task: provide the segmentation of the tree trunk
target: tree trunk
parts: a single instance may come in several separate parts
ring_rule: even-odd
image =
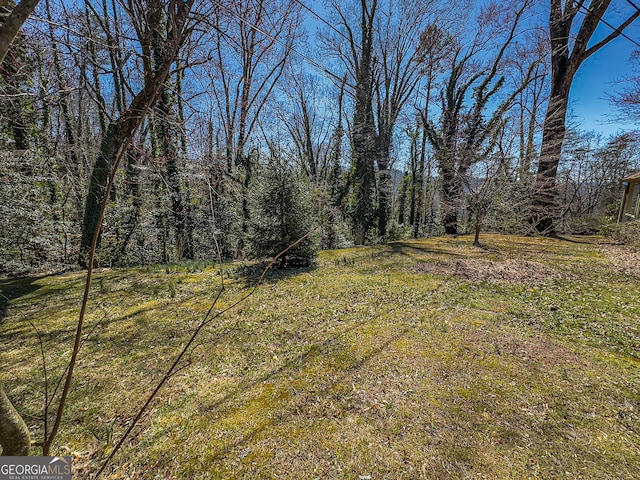
[[[375,175],[374,160],[376,153],[376,138],[372,102],[373,94],[372,87],[373,39],[373,28],[377,4],[375,0],[370,7],[362,0],[361,5],[361,57],[357,59],[354,114],[352,141],[353,186],[355,195],[355,207],[352,213],[352,217],[354,224],[354,241],[356,245],[363,245],[374,214]]]
[[[410,146],[410,164],[411,168],[410,179],[411,183],[410,190],[410,203],[409,222],[412,238],[417,239],[419,235],[421,219],[424,181],[425,153],[426,136],[424,134],[424,130],[422,136],[419,127],[410,136],[411,141]],[[422,137],[422,142],[421,149],[418,151],[418,139]]]
[[[179,119],[177,117],[172,96],[166,87],[162,87],[156,109],[158,116],[154,118],[153,126],[158,142],[158,155],[166,165],[165,175],[170,199],[170,212],[173,222],[174,261],[179,262],[185,257],[189,258],[191,247],[188,242],[187,235],[188,211],[181,185],[180,173],[180,151],[178,147],[179,133],[174,126]]]
[[[373,162],[373,149],[371,145],[373,142],[373,128],[369,129],[365,127],[366,132],[360,133],[354,133],[353,145],[354,167],[353,174],[354,178],[355,202],[355,206],[352,216],[354,224],[354,232],[355,236],[354,241],[356,245],[364,245],[367,232],[370,226],[373,208],[375,185],[375,174]]]
[[[23,0],[13,9],[5,21],[0,26],[0,62],[1,64],[8,52],[10,46],[14,40],[25,21],[33,11],[39,2],[39,0]]]
[[[454,235],[458,235],[458,206],[461,189],[460,182],[456,178],[455,169],[448,165],[448,161],[442,161],[440,165],[442,185],[442,205],[443,219],[442,219],[446,234]]]
[[[29,128],[25,114],[28,107],[24,99],[26,95],[25,83],[27,79],[18,73],[25,68],[25,64],[23,60],[18,58],[12,59],[11,56],[0,66],[0,79],[5,80],[4,93],[9,100],[6,113],[8,130],[13,138],[14,142],[14,148],[17,150],[26,150],[30,147]]]
[[[28,456],[30,451],[30,433],[24,421],[14,407],[5,393],[2,385],[0,382],[0,444],[3,456]]]
[[[153,78],[148,80],[144,88],[136,97],[127,111],[115,122],[109,125],[101,143],[100,150],[93,168],[90,180],[89,190],[86,201],[81,240],[79,264],[83,267],[87,266],[88,254],[91,248],[94,233],[97,229],[101,206],[110,174],[113,167],[122,148],[126,146],[142,118],[156,101],[157,93],[166,78],[171,62],[167,63]]]
[[[481,201],[478,196],[475,203],[475,212],[474,239],[473,246],[481,247],[480,241],[480,237],[482,226],[482,222],[485,211],[481,205]]]
[[[611,4],[611,0],[601,0],[590,2],[589,8],[584,8],[583,2],[567,2],[560,0],[550,0],[549,26],[551,53],[551,91],[549,105],[544,122],[541,155],[536,178],[536,187],[533,195],[530,221],[539,234],[555,235],[554,220],[557,216],[556,205],[556,177],[566,129],[565,125],[569,93],[573,78],[584,61],[603,47],[622,34],[624,30],[640,17],[640,9],[635,8],[618,26],[607,24],[613,31],[604,38],[591,43],[592,37]],[[575,19],[580,19],[579,29],[574,25]]]
[[[170,34],[170,38],[166,39],[166,45],[153,70],[152,74],[146,75],[143,88],[133,99],[127,110],[122,113],[118,119],[109,125],[101,143],[100,149],[92,173],[85,208],[82,230],[80,249],[79,262],[82,267],[86,267],[89,253],[92,247],[93,237],[98,228],[101,207],[112,168],[116,167],[122,149],[126,147],[144,117],[153,106],[173,64],[186,34],[185,27],[193,2],[192,0],[177,5],[178,12],[172,15],[172,24],[166,28]],[[151,25],[150,28],[158,28],[158,25]],[[140,39],[145,48],[144,39]],[[100,237],[96,240],[98,247]]]
[[[388,151],[379,151],[380,156],[378,163],[379,172],[378,195],[378,234],[381,241],[385,240],[387,232],[387,227],[391,209],[390,205],[391,187],[391,176],[389,156]]]
[[[116,249],[116,255],[115,260],[116,264],[124,264],[129,262],[126,257],[126,253],[131,239],[134,234],[139,221],[142,202],[140,194],[140,185],[139,170],[137,152],[128,151],[125,174],[125,185],[123,194],[130,199],[130,204],[123,214],[122,219],[122,224],[123,232],[119,240],[119,245]]]
[[[117,122],[109,125],[101,143],[100,150],[93,168],[90,180],[89,190],[86,198],[81,239],[79,263],[81,267],[86,268],[94,234],[97,228],[100,214],[101,203],[103,201],[110,172],[119,150],[123,143],[128,137],[121,127],[119,130]],[[99,236],[97,245],[101,244]]]
[[[552,236],[556,234],[554,220],[557,215],[556,192],[556,178],[561,155],[562,147],[566,131],[565,119],[568,106],[568,87],[566,94],[562,92],[555,95],[550,99],[547,113],[545,118],[541,151],[532,204],[531,221],[538,233]]]
[[[399,190],[397,194],[397,222],[401,225],[410,225],[408,217],[411,215],[411,203],[412,177],[409,172],[405,171],[403,175]]]

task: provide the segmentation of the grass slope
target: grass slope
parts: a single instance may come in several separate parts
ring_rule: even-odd
[[[472,247],[470,238],[440,238],[321,253],[316,269],[273,272],[253,296],[204,331],[181,371],[173,377],[124,449],[118,454],[107,478],[217,479],[228,478],[269,479],[418,479],[465,478],[520,479],[532,478],[633,479],[640,473],[640,299],[639,263],[629,262],[624,251],[577,241],[496,236],[485,236],[486,250]],[[96,278],[86,339],[56,453],[74,453],[79,478],[85,478],[111,448],[212,301],[219,285],[216,269],[194,265],[103,271]],[[39,339],[43,342],[48,378],[53,385],[63,371],[72,342],[83,279],[79,273],[0,282],[4,295],[10,298],[6,317],[0,320],[2,382],[37,437],[42,435],[43,375]],[[218,309],[230,304],[245,293],[249,280],[233,274],[235,266],[227,266],[227,288]]]

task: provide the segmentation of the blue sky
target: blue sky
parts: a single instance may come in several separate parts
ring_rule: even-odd
[[[620,119],[620,115],[612,105],[608,95],[620,92],[622,85],[619,81],[629,73],[628,63],[629,53],[622,48],[613,46],[608,47],[592,58],[588,59],[579,71],[572,87],[570,98],[570,108],[573,114],[573,119],[583,130],[594,130],[607,135],[616,133],[622,130],[629,130],[640,128],[640,126],[633,123],[625,123]]]

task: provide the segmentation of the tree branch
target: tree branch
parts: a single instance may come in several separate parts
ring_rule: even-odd
[[[0,64],[4,61],[10,47],[22,26],[39,2],[39,0],[22,0],[11,12],[4,22],[0,27]]]

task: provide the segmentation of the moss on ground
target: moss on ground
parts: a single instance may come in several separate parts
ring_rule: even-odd
[[[255,294],[205,329],[181,370],[172,378],[114,462],[108,478],[265,478],[394,478],[480,478],[513,479],[533,478],[633,479],[640,470],[640,283],[632,271],[622,270],[610,255],[626,255],[623,249],[612,253],[595,238],[547,239],[485,235],[483,248],[473,247],[469,237],[398,242],[382,246],[322,252],[316,268],[273,272]],[[95,280],[85,340],[67,414],[54,453],[74,453],[79,478],[87,478],[113,446],[217,294],[220,280],[216,266],[192,264],[99,272]],[[68,359],[82,288],[82,274],[65,275],[0,282],[7,298],[6,316],[0,320],[2,381],[37,438],[42,435],[43,376],[40,344],[42,340],[49,381],[59,378]],[[230,306],[247,292],[248,280],[227,264],[224,294],[214,310]]]

